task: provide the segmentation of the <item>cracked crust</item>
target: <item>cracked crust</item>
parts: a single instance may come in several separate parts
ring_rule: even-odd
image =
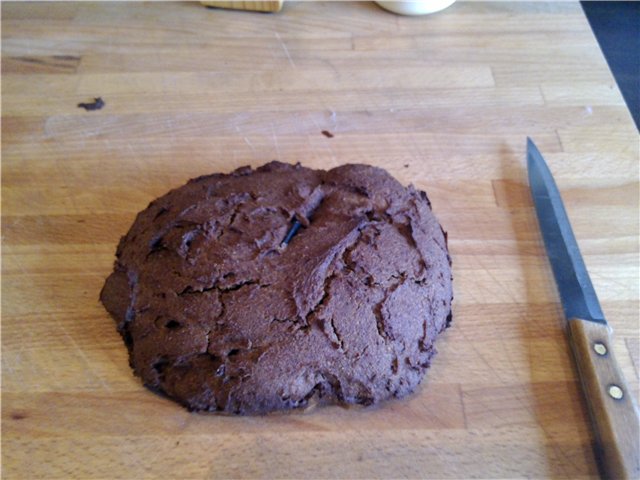
[[[164,394],[193,410],[256,413],[306,406],[313,396],[323,403],[370,404],[411,393],[420,382],[433,355],[435,338],[450,324],[452,295],[450,262],[445,234],[432,213],[426,193],[402,186],[384,170],[364,165],[346,165],[324,172],[272,161],[256,170],[245,167],[226,175],[217,174],[197,178],[157,199],[141,212],[117,248],[115,266],[101,293],[101,300],[116,322],[130,353],[131,366],[149,388]],[[287,246],[282,243],[294,219],[303,225]]]

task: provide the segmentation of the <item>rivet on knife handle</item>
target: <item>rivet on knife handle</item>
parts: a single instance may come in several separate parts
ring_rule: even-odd
[[[571,345],[587,401],[594,430],[601,452],[601,461],[606,475],[610,478],[620,479],[629,478],[638,478],[640,474],[640,427],[638,423],[638,412],[614,355],[608,325],[579,319],[569,319],[569,330]]]

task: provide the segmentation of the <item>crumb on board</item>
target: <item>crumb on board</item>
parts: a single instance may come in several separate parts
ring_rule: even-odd
[[[321,131],[322,135],[323,135],[328,138],[333,138],[334,136],[330,131],[326,130],[323,130]]]
[[[88,102],[86,103],[82,102],[77,104],[78,109],[79,108],[84,108],[86,111],[90,111],[99,110],[104,107],[105,103],[101,97],[97,97],[95,98],[94,98],[93,102]]]

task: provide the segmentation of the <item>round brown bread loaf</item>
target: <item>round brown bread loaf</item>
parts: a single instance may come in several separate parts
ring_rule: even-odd
[[[321,403],[369,404],[410,393],[420,382],[433,354],[435,337],[450,323],[452,292],[450,262],[444,233],[433,214],[426,193],[401,185],[384,170],[364,165],[346,165],[326,171],[272,162],[257,169],[241,168],[227,175],[217,174],[197,178],[157,199],[141,212],[117,248],[115,267],[101,293],[102,302],[115,320],[128,348],[131,366],[149,388],[161,392],[192,410],[257,413],[305,406],[314,395]]]

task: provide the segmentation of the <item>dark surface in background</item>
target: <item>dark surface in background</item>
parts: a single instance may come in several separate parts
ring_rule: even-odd
[[[582,1],[582,6],[619,87],[630,111],[637,128],[640,130],[640,1]]]

